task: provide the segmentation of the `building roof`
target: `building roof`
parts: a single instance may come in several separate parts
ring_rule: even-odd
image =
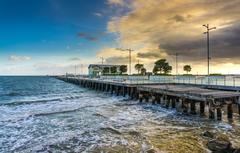
[[[101,67],[112,67],[113,66],[120,67],[122,65],[115,65],[111,64],[113,65],[109,64],[90,64],[88,67],[88,68],[96,66]],[[126,66],[126,65],[125,64],[125,66]]]

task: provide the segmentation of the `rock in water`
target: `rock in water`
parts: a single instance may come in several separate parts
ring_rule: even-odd
[[[152,148],[148,150],[147,149],[146,153],[156,153],[156,151]]]
[[[204,137],[212,138],[213,139],[214,138],[214,134],[212,132],[206,131],[202,134]]]
[[[236,150],[232,153],[240,153],[240,147],[239,149],[234,149]]]
[[[232,152],[231,143],[231,142],[224,140],[215,140],[217,139],[209,141],[207,145],[209,149],[210,150],[217,153],[227,153]]]

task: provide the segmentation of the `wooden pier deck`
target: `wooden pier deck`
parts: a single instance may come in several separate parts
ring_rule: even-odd
[[[215,99],[229,98],[238,97],[240,94],[240,93],[236,92],[232,92],[219,90],[206,89],[198,87],[187,85],[167,84],[164,84],[160,85],[143,85],[138,87],[138,90],[141,91],[145,91],[157,93],[170,95],[178,97],[182,97],[194,99],[194,100],[205,101],[210,98]]]
[[[233,116],[233,106],[238,108],[238,113],[240,116],[240,93],[238,92],[218,90],[208,89],[197,86],[191,85],[170,84],[156,83],[136,83],[124,81],[122,82],[109,80],[105,80],[84,78],[78,78],[56,77],[61,80],[88,88],[100,91],[109,92],[113,94],[125,96],[128,95],[130,98],[139,100],[139,102],[148,102],[150,101],[154,104],[159,104],[163,107],[170,108],[168,107],[176,108],[186,114],[197,114],[196,108],[199,108],[199,114],[203,116],[207,114],[210,119],[215,119],[222,120],[222,111],[225,106],[227,107],[227,117],[232,120]],[[206,108],[208,108],[208,112],[205,112]]]

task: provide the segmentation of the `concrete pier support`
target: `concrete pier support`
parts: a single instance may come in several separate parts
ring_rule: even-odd
[[[186,100],[186,99],[182,99],[182,106],[183,112],[184,114],[188,114],[188,106],[189,108],[188,103]]]
[[[98,83],[98,91],[101,91],[101,83]]]
[[[210,100],[209,103],[209,119],[215,119],[215,108],[213,106],[213,100]]]
[[[171,101],[171,106],[172,108],[176,108],[176,101],[177,99],[176,98],[172,98]]]
[[[106,84],[105,87],[105,92],[108,92],[109,90],[109,84]]]
[[[198,114],[196,112],[196,103],[194,101],[190,101],[190,107],[191,111],[189,112],[193,115],[194,115]]]
[[[166,96],[165,97],[165,107],[168,108],[169,108],[170,104],[170,98]]]
[[[98,83],[95,83],[95,89],[97,92],[98,88]]]
[[[101,83],[98,83],[98,91],[101,91]]]
[[[176,105],[177,106],[176,109],[179,113],[180,112],[182,111],[182,98],[179,98],[175,101],[177,102]]]
[[[201,102],[200,103],[200,115],[203,116],[205,115],[205,102],[203,101]]]
[[[110,93],[113,94],[114,92],[114,90],[113,85],[110,85]]]
[[[103,82],[101,85],[101,91],[104,91],[104,88],[105,84]]]
[[[134,99],[133,92],[133,87],[130,87],[129,90],[129,95],[131,99]]]
[[[156,102],[156,97],[153,93],[152,95],[152,104],[155,104]]]
[[[237,101],[238,109],[238,113],[240,116],[240,98],[239,96]]]
[[[240,104],[238,104],[238,113],[240,116]]]
[[[122,90],[122,96],[125,97],[126,95],[126,89],[123,85],[121,88],[122,88],[121,92]]]
[[[232,119],[233,117],[233,112],[232,103],[231,103],[227,105],[227,115],[228,119]]]
[[[217,108],[217,120],[222,120],[222,109],[221,108]]]
[[[139,98],[138,95],[139,97],[138,92],[136,87],[132,87],[131,90],[132,88],[131,93],[131,95],[132,99],[138,99]]]
[[[145,102],[149,102],[149,94],[147,93],[144,94]]]
[[[143,99],[143,95],[140,91],[139,93],[139,102],[142,103]]]
[[[156,98],[157,104],[161,104],[161,99],[160,95],[156,95]]]
[[[116,96],[119,96],[120,93],[118,92],[120,91],[119,86],[115,86],[115,90]]]
[[[131,92],[130,88],[131,87],[126,87],[127,92],[126,90],[128,96],[130,97],[130,93],[131,95],[130,90]]]
[[[165,105],[164,96],[165,95],[161,95],[160,100],[160,104],[164,106]]]

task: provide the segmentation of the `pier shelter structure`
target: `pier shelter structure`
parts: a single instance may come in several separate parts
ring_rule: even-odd
[[[117,75],[121,74],[121,68],[122,66],[126,67],[127,70],[127,66],[125,65],[116,65],[100,64],[90,64],[88,68],[88,73],[91,78],[96,77],[97,77],[104,74],[105,75]]]

